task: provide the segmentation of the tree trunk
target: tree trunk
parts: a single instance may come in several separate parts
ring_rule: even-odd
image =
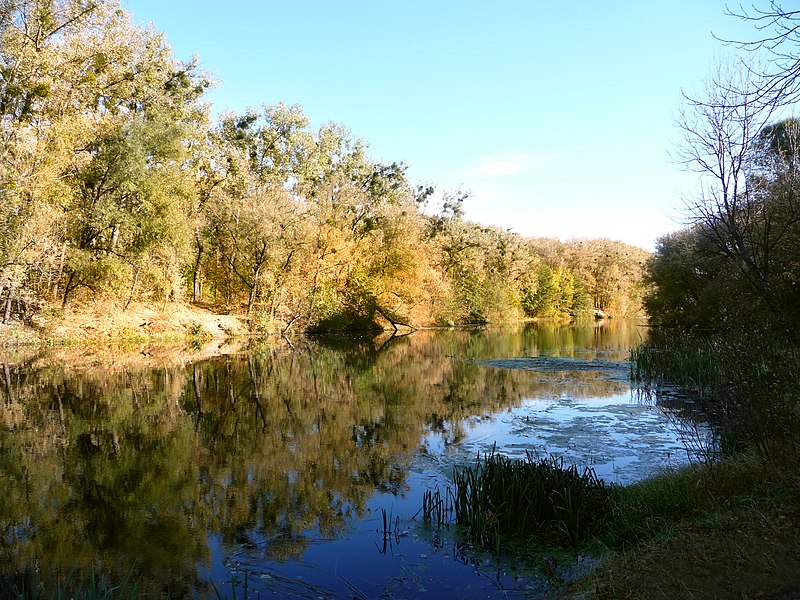
[[[120,227],[118,223],[113,226],[111,242],[110,251],[112,253],[114,252],[118,243],[120,231]]]
[[[75,276],[75,272],[71,271],[68,278],[67,282],[65,286],[62,301],[62,309],[66,308],[69,293],[72,291],[72,286]]]
[[[5,309],[3,318],[2,323],[7,324],[10,318],[11,314],[12,303],[13,295],[13,288],[9,286],[8,291],[8,295],[6,301]]]
[[[198,431],[203,418],[202,401],[202,397],[200,391],[201,387],[200,376],[200,371],[197,364],[193,364],[192,378],[193,388],[197,405],[197,414],[195,426],[195,431]]]
[[[261,267],[260,264],[255,270],[253,277],[253,283],[250,292],[248,300],[247,315],[251,315],[252,311],[255,301],[258,289],[258,284]]]
[[[52,295],[53,300],[57,300],[59,293],[59,283],[62,277],[65,259],[67,245],[65,241],[62,245],[58,268],[54,280],[54,285]]]
[[[137,265],[134,275],[129,295],[127,300],[123,307],[123,311],[127,310],[131,302],[135,292],[135,288],[137,284],[140,273],[141,268]]]
[[[391,315],[389,311],[382,308],[378,305],[376,305],[375,309],[377,313],[389,322],[393,328],[396,333],[398,330],[398,325],[406,327],[412,330],[415,330],[415,327],[405,322],[401,321],[395,316]]]
[[[251,287],[249,296],[248,301],[248,305],[246,315],[251,315],[255,300],[257,291],[257,284],[255,281],[252,287]]]
[[[301,314],[297,314],[290,320],[281,332],[281,336],[286,336],[288,332],[293,325],[301,316]]]
[[[13,386],[10,371],[7,364],[3,362],[3,368],[8,397],[11,404],[15,403],[15,395],[13,390]]]
[[[202,262],[204,251],[204,246],[200,235],[196,233],[197,252],[193,276],[193,302],[198,302],[202,296]]]

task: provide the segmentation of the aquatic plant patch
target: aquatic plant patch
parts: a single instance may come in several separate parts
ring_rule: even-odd
[[[537,457],[528,452],[524,460],[508,458],[493,451],[477,461],[475,465],[454,469],[454,488],[444,500],[438,492],[427,494],[423,509],[426,521],[440,526],[452,513],[455,523],[466,526],[473,541],[488,548],[500,551],[501,541],[534,537],[543,542],[561,545],[576,545],[590,534],[594,522],[610,510],[613,487],[598,477],[592,468],[565,464],[560,456]]]

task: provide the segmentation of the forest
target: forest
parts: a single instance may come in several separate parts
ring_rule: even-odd
[[[247,314],[253,331],[320,330],[497,322],[533,317],[590,316],[595,309],[620,317],[640,314],[643,288],[640,282],[647,251],[608,239],[580,240],[533,239],[464,220],[463,205],[469,194],[455,189],[437,195],[433,185],[409,182],[403,162],[379,163],[369,158],[367,144],[336,122],[313,127],[300,107],[281,104],[214,117],[204,94],[214,83],[196,62],[176,60],[162,33],[135,23],[117,0],[3,0],[0,9],[0,320],[29,320],[36,312],[103,302],[124,311],[134,302],[188,302],[212,304],[216,310]]]

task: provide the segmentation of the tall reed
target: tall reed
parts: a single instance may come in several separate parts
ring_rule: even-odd
[[[782,337],[769,330],[753,328],[746,331],[730,331],[708,335],[693,333],[652,335],[650,340],[631,350],[631,378],[648,386],[676,385],[702,396],[706,416],[718,430],[720,450],[727,455],[753,448],[771,456],[800,451],[800,394],[797,383],[800,379],[800,352]]]
[[[474,542],[498,551],[502,541],[517,538],[537,537],[544,542],[575,545],[589,534],[594,520],[610,509],[611,489],[590,467],[580,469],[575,465],[565,466],[562,457],[539,458],[528,452],[524,460],[516,460],[497,454],[493,450],[477,460],[474,466],[455,469],[452,502],[456,522],[467,527]]]
[[[704,396],[710,394],[716,387],[719,379],[717,355],[713,341],[709,337],[693,335],[663,336],[657,339],[652,339],[630,350],[631,376],[633,380],[647,384],[672,383],[692,390]]]

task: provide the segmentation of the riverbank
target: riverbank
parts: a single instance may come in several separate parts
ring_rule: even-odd
[[[708,456],[701,464],[665,474],[620,490],[619,504],[598,535],[602,566],[577,586],[580,598],[800,598],[800,454],[798,442],[797,349],[781,330],[762,326],[705,335],[677,335],[672,332],[658,332],[632,353],[636,376],[651,386],[676,382],[702,397],[707,410],[719,421],[718,456]]]
[[[800,598],[800,479],[797,458],[786,454],[783,462],[748,454],[713,463],[697,465],[669,472],[622,489],[615,511],[603,525],[593,550],[601,559],[600,565],[586,577],[570,586],[565,597],[585,599],[760,598],[781,599]]]
[[[173,341],[190,337],[205,339],[222,339],[251,334],[250,320],[246,315],[226,314],[211,305],[179,303],[132,303],[126,307],[121,303],[109,301],[104,303],[78,304],[64,308],[46,307],[33,316],[28,324],[13,320],[4,325],[0,324],[0,346],[47,345],[65,345],[88,342],[95,343],[138,341]]]
[[[108,300],[103,302],[74,303],[65,308],[55,305],[45,305],[25,322],[13,317],[5,324],[0,323],[0,347],[39,346],[141,342],[172,342],[193,338],[218,340],[251,335],[280,334],[281,328],[240,313],[230,312],[223,307],[202,303],[183,303],[179,302],[159,303],[133,302],[129,304]],[[523,319],[519,323],[532,322],[567,324],[575,319],[567,314],[558,317]],[[426,325],[414,329],[440,329],[442,326]],[[383,331],[392,331],[392,324],[385,320]],[[483,327],[487,324],[464,324],[457,327]],[[595,317],[586,322],[600,323]],[[379,327],[372,330],[377,335],[381,332]]]

